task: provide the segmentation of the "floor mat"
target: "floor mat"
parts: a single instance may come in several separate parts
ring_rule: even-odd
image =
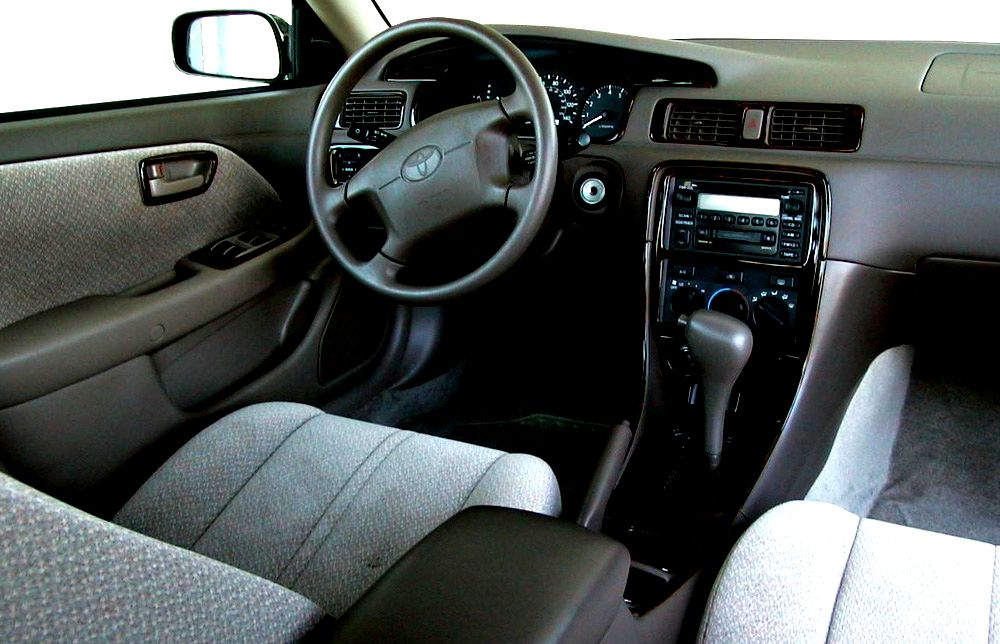
[[[1000,391],[995,380],[961,383],[951,378],[917,376],[912,382],[895,447],[889,480],[868,516],[889,522],[1000,544],[1000,445]]]
[[[441,434],[449,438],[501,450],[532,454],[547,462],[552,468],[559,482],[563,505],[563,516],[575,519],[578,514],[592,477],[612,429],[608,426],[541,414],[535,414],[512,420],[457,424]]]

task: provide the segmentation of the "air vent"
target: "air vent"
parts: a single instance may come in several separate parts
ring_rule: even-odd
[[[654,141],[673,143],[711,145],[750,148],[853,152],[860,148],[864,110],[856,105],[805,103],[787,103],[699,100],[676,101],[661,100],[654,109],[650,135]]]
[[[354,125],[379,128],[395,129],[402,125],[403,116],[406,98],[403,92],[354,92],[349,95],[338,125],[345,128]]]
[[[711,103],[675,103],[670,106],[664,137],[666,141],[673,142],[727,145],[734,141],[739,134],[743,110],[741,106],[735,103],[715,102]]]
[[[803,107],[775,107],[772,113],[768,133],[769,147],[812,150],[853,151],[859,148],[861,128],[861,109],[846,106],[825,108]]]

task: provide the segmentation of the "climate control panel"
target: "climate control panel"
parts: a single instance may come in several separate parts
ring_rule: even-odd
[[[776,341],[790,340],[795,336],[799,302],[797,276],[788,271],[763,268],[748,269],[744,268],[734,269],[708,264],[681,263],[664,260],[661,264],[661,289],[659,321],[663,323],[676,323],[680,317],[702,308],[719,311],[748,323],[760,340]]]

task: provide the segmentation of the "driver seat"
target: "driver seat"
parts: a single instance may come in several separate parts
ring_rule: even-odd
[[[125,637],[168,634],[175,640],[189,625],[201,640],[214,626],[222,636],[245,635],[285,637],[315,624],[322,615],[338,617],[419,540],[458,511],[474,505],[496,505],[557,516],[560,510],[559,490],[553,471],[540,459],[330,415],[310,406],[290,403],[267,403],[244,408],[214,423],[181,448],[128,501],[109,524],[63,504],[0,474],[0,586],[15,590],[8,606],[15,630],[33,639],[44,631],[59,637],[82,626],[112,629],[105,634]]]

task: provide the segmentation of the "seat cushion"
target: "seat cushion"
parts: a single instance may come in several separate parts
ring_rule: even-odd
[[[856,641],[997,642],[999,588],[996,546],[989,544],[862,518],[830,504],[802,501],[783,504],[765,514],[747,530],[728,557],[712,591],[701,629],[699,641],[720,642],[852,642]]]
[[[270,579],[311,599],[331,615],[340,616],[389,567],[420,539],[460,510],[475,505],[495,505],[555,515],[561,510],[558,486],[550,468],[539,459],[329,415],[313,407],[289,403],[270,403],[252,406],[225,417],[195,437],[160,468],[115,516],[116,523]]]
[[[0,472],[0,642],[69,641],[144,641],[167,642],[222,641],[281,642],[296,640],[310,633],[322,621],[324,614],[313,602],[276,584],[230,566],[131,531],[96,518],[23,485]]]

